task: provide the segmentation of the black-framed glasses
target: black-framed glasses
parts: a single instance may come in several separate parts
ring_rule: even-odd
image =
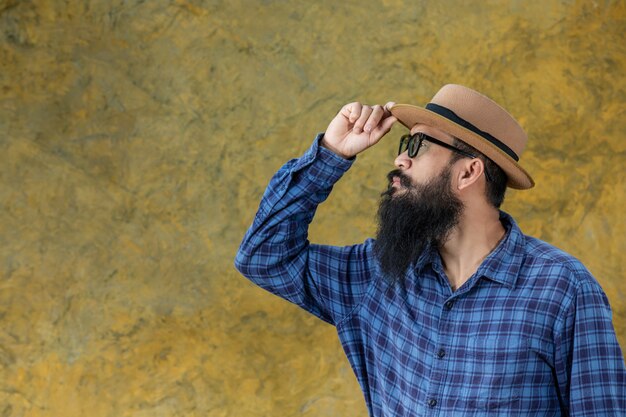
[[[478,156],[464,151],[444,142],[430,136],[422,132],[418,132],[412,135],[407,133],[400,138],[400,143],[398,151],[398,156],[407,151],[409,158],[415,157],[418,153],[424,140],[428,141],[470,158],[475,158]],[[484,171],[487,181],[492,181],[486,170]]]

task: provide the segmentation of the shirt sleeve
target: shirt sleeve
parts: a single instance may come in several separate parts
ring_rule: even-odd
[[[308,227],[314,216],[317,206],[327,198],[334,184],[350,167],[355,159],[347,160],[318,145],[324,134],[320,134],[302,157],[288,162],[273,176],[266,190],[253,223],[246,233],[235,259],[235,266],[244,276],[259,286],[301,307],[325,321],[336,325],[356,307],[366,292],[372,278],[374,265],[370,255],[372,244],[371,239],[360,245],[341,247],[310,244],[308,240]]]
[[[611,319],[611,312],[607,297],[597,283],[585,281],[580,284],[564,316],[562,329],[557,335],[557,348],[559,353],[556,365],[556,374],[559,384],[562,405],[569,409],[569,416],[575,417],[590,416],[626,416],[626,370],[621,350],[614,331]]]

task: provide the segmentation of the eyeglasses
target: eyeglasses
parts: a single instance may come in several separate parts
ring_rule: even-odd
[[[476,158],[476,155],[464,151],[437,139],[434,138],[421,132],[418,132],[412,135],[410,134],[403,135],[400,139],[400,143],[398,151],[398,156],[407,151],[409,158],[413,158],[418,154],[424,140],[428,141],[470,158]],[[486,170],[484,170],[487,181],[491,181],[490,177]]]

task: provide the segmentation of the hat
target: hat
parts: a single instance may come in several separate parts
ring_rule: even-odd
[[[529,189],[535,185],[533,178],[518,164],[519,157],[524,149],[527,141],[527,135],[515,119],[505,110],[492,100],[478,92],[460,85],[448,84],[441,88],[427,105],[423,108],[406,104],[396,104],[389,111],[405,126],[410,129],[416,124],[425,124],[439,129],[461,140],[482,153],[498,165],[507,175],[508,179],[507,186],[517,189]]]

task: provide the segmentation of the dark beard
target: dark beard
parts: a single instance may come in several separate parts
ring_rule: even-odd
[[[430,246],[439,247],[445,243],[450,233],[458,223],[463,209],[463,203],[452,191],[450,184],[451,170],[449,165],[441,174],[425,184],[416,185],[399,170],[392,171],[387,175],[390,185],[388,190],[382,193],[378,213],[378,229],[374,249],[384,275],[392,284],[403,278],[409,266]],[[393,177],[399,177],[402,187],[397,189],[391,186]],[[397,193],[404,189],[403,195]]]

